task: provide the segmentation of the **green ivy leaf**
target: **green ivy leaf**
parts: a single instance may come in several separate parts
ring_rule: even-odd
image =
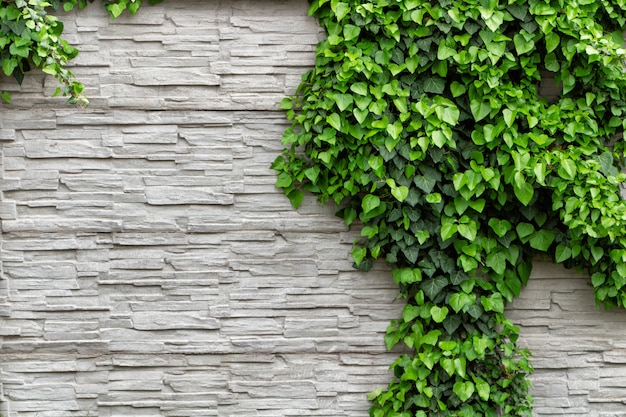
[[[425,295],[429,297],[432,301],[447,285],[449,281],[444,277],[439,276],[435,278],[424,281],[421,287]]]
[[[430,312],[432,319],[437,323],[442,323],[445,319],[447,316],[449,311],[447,307],[442,307],[435,306],[431,307]]]
[[[512,224],[507,220],[503,220],[492,218],[488,222],[488,224],[498,237],[503,237],[506,233],[512,229]]]
[[[473,116],[476,122],[480,121],[489,115],[491,111],[491,108],[489,102],[485,102],[477,100],[472,100],[470,103],[470,109]]]
[[[343,111],[347,109],[353,104],[354,100],[351,94],[337,94],[335,98],[338,107],[340,111]]]
[[[520,186],[514,185],[514,192],[516,196],[521,203],[526,206],[530,203],[534,195],[534,189],[531,183],[525,182]]]
[[[530,246],[536,249],[544,252],[548,250],[555,238],[554,232],[550,230],[546,229],[541,229],[532,235],[529,241]]]
[[[425,92],[430,93],[437,94],[441,94],[444,92],[446,84],[445,80],[439,77],[428,77],[424,82],[423,88]]]
[[[545,35],[546,51],[548,54],[554,51],[558,46],[560,42],[560,38],[558,34],[554,32],[551,32]]]
[[[474,379],[476,390],[480,398],[484,401],[488,401],[490,396],[490,385],[483,379],[479,377],[474,377]]]
[[[391,193],[395,199],[396,198],[399,202],[401,202],[405,201],[409,193],[409,191],[408,187],[404,186],[399,186],[391,189]]]
[[[327,116],[326,120],[335,130],[340,131],[341,131],[341,117],[336,113],[332,113],[331,115]]]
[[[380,198],[374,195],[370,194],[369,194],[365,196],[364,197],[362,201],[362,206],[363,212],[367,214],[368,213],[374,210],[379,207],[381,203]]]
[[[347,42],[352,40],[358,37],[361,31],[361,27],[355,26],[351,24],[346,24],[343,29],[343,33],[344,39]]]
[[[367,254],[367,249],[362,247],[357,247],[352,250],[352,256],[356,264],[356,265],[360,265],[363,261],[365,258]]]
[[[443,241],[447,240],[451,238],[457,231],[457,225],[454,223],[446,223],[448,224],[443,224],[441,227],[440,234]]]
[[[504,313],[504,303],[503,299],[502,294],[498,293],[494,293],[487,297],[481,297],[481,303],[485,311],[494,311],[498,313]]]
[[[518,55],[522,55],[527,53],[533,50],[535,46],[533,39],[527,39],[524,35],[520,33],[515,35],[513,39],[516,51]]]
[[[453,391],[458,397],[462,401],[466,401],[472,396],[475,391],[475,385],[470,381],[461,382],[463,381],[457,381],[453,386]]]
[[[443,324],[444,328],[449,335],[453,335],[454,333],[459,327],[462,323],[462,321],[459,315],[448,315],[442,324]]]
[[[559,244],[556,248],[555,253],[555,260],[558,264],[559,263],[563,262],[572,257],[572,252],[570,248],[567,246],[563,244]]]
[[[331,0],[331,7],[333,11],[335,14],[337,21],[339,22],[349,13],[351,9],[348,3],[340,2],[335,0]]]
[[[354,92],[356,94],[363,96],[367,96],[369,91],[367,85],[363,82],[358,82],[356,83],[355,83],[350,86],[350,90]]]
[[[294,189],[287,194],[287,196],[291,203],[294,208],[297,209],[299,208],[304,198],[304,193],[300,190]]]
[[[499,275],[503,275],[506,269],[506,255],[501,251],[499,252],[492,252],[488,254],[485,260],[485,265],[489,267],[495,271]]]

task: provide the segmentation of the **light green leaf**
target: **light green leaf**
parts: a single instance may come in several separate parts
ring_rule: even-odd
[[[342,2],[338,2],[334,0],[332,1],[331,2],[331,8],[335,14],[336,17],[338,22],[339,22],[350,12],[350,8],[349,4]]]
[[[403,129],[402,123],[398,121],[397,121],[392,124],[387,125],[386,130],[390,136],[394,139],[397,139],[400,135],[402,133]]]
[[[455,370],[457,374],[458,375],[462,378],[466,378],[466,359],[462,357],[458,357],[453,360]]]
[[[119,5],[121,4],[117,4],[113,3],[115,4],[110,4],[106,6],[106,8],[112,16],[114,18],[116,18],[120,16],[125,9],[125,6]]]
[[[439,362],[441,366],[446,372],[450,376],[454,375],[455,369],[454,364],[452,359],[448,358],[442,358]]]
[[[576,176],[577,170],[576,163],[572,160],[568,158],[561,161],[561,163],[557,172],[560,177],[567,180],[573,180]]]
[[[476,225],[473,221],[469,223],[465,224],[459,224],[457,227],[457,232],[462,236],[468,240],[470,242],[475,240],[477,234],[477,230]]]
[[[480,121],[486,117],[490,114],[491,108],[489,102],[485,102],[477,100],[472,100],[470,103],[470,109],[475,120],[476,121]]]
[[[286,172],[282,172],[278,174],[277,179],[275,186],[278,188],[286,188],[290,187],[293,183],[293,179],[291,175]]]
[[[422,344],[427,344],[433,346],[437,344],[438,339],[441,334],[441,330],[430,330],[426,335],[422,336],[421,341]]]
[[[342,130],[341,129],[341,117],[336,113],[332,113],[332,114],[326,117],[326,121],[335,129],[338,131]]]
[[[349,107],[353,104],[353,99],[352,95],[348,94],[337,94],[335,98],[338,108],[342,111],[346,110]]]
[[[520,33],[515,35],[513,39],[516,51],[518,55],[522,55],[527,53],[533,50],[535,45],[533,39],[527,40],[523,34]]]
[[[479,377],[474,377],[475,384],[477,392],[480,398],[484,401],[488,401],[490,396],[490,386],[486,381]]]
[[[550,53],[545,56],[544,61],[544,65],[547,70],[550,71],[554,72],[558,72],[560,68],[560,64],[555,54],[554,53]]]
[[[555,238],[554,231],[546,229],[541,229],[532,235],[529,241],[530,246],[536,249],[544,252],[548,250]]]
[[[361,95],[362,96],[367,96],[368,94],[368,88],[366,83],[362,82],[357,82],[359,83],[355,83],[350,86],[350,90],[357,94]]]
[[[452,126],[455,126],[458,122],[460,115],[459,109],[455,106],[446,106],[440,105],[435,108],[435,111],[439,119],[443,121]]]
[[[400,268],[392,270],[392,274],[394,281],[398,284],[410,284],[422,281],[422,274],[420,269],[414,268]]]
[[[408,196],[409,192],[409,191],[408,187],[404,186],[399,186],[395,187],[391,187],[391,193],[395,199],[396,198],[399,202],[401,202],[405,201]]]
[[[491,268],[495,272],[499,275],[503,275],[506,269],[506,256],[503,252],[499,251],[500,252],[492,252],[488,254],[485,260],[485,265]]]
[[[523,242],[527,241],[524,239],[528,237],[531,235],[535,232],[535,229],[533,225],[529,223],[521,222],[516,227],[516,231],[518,235],[518,236]]]
[[[473,394],[475,392],[475,388],[474,384],[470,381],[463,382],[459,381],[454,384],[453,389],[454,393],[458,396],[461,401],[465,401],[469,399]]]
[[[367,394],[367,400],[369,401],[373,401],[383,392],[383,388],[382,387],[378,387],[377,389]]]
[[[352,256],[356,264],[356,265],[360,265],[366,256],[367,252],[367,249],[362,247],[357,247],[352,250]]]
[[[15,68],[17,68],[18,64],[17,60],[14,58],[4,58],[2,61],[2,68],[5,75],[10,76],[12,75]]]
[[[550,53],[555,50],[558,46],[560,42],[560,38],[559,35],[554,32],[549,32],[551,33],[546,34],[545,38],[546,46],[546,53]]]
[[[362,208],[364,213],[367,213],[379,207],[381,202],[380,203],[380,198],[376,196],[371,194],[368,194],[363,198],[362,203]]]
[[[471,304],[476,300],[474,295],[474,299],[468,294],[462,292],[460,293],[455,293],[451,296],[449,300],[449,304],[453,309],[457,313],[461,311],[466,306]]]
[[[572,256],[572,252],[570,248],[567,246],[563,244],[559,244],[556,248],[555,253],[555,261],[558,263],[564,262]]]
[[[343,29],[344,40],[349,41],[354,39],[358,37],[361,31],[360,27],[352,25],[353,24],[346,24]]]
[[[440,323],[444,321],[447,316],[449,311],[447,307],[445,307],[445,306],[441,308],[437,306],[433,306],[430,310],[431,316],[436,323]]]
[[[363,123],[366,119],[369,113],[368,109],[362,110],[358,108],[354,108],[353,110],[353,114],[358,122],[359,124],[363,124]]]
[[[498,313],[504,313],[504,301],[501,293],[497,292],[487,297],[485,296],[481,297],[481,303],[485,311],[494,311]]]
[[[442,240],[446,240],[452,237],[457,231],[457,224],[453,223],[442,224],[440,233]]]
[[[447,138],[442,130],[436,130],[432,132],[431,137],[433,141],[433,142],[437,147],[441,148],[446,144],[447,140]]]
[[[507,108],[506,107],[503,111],[503,117],[505,122],[508,127],[512,126],[515,120],[516,114],[517,113]]]
[[[512,229],[512,224],[507,220],[500,220],[495,218],[491,218],[488,223],[488,224],[496,234],[499,237],[503,237],[508,231]]]
[[[441,202],[442,201],[442,197],[440,193],[432,193],[427,195],[426,196],[426,201],[431,204],[436,204]]]
[[[520,187],[514,185],[514,192],[519,201],[524,205],[528,205],[532,199],[534,193],[534,189],[532,185],[526,182]]]
[[[453,81],[450,85],[450,90],[452,94],[452,96],[456,98],[460,96],[466,92],[466,86],[462,84],[457,81]]]

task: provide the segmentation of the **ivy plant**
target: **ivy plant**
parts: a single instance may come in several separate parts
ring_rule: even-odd
[[[281,103],[293,125],[283,135],[284,152],[271,165],[277,173],[277,183],[297,209],[307,191],[316,195],[321,203],[333,202],[347,225],[358,225],[361,237],[352,252],[356,267],[367,271],[378,258],[392,266],[392,275],[406,301],[402,316],[392,322],[385,337],[388,349],[402,343],[407,352],[391,365],[394,377],[388,387],[371,393],[371,417],[496,416],[531,416],[529,352],[517,346],[519,331],[504,315],[505,305],[519,295],[530,276],[533,260],[541,256],[588,273],[598,303],[608,307],[626,305],[626,206],[620,197],[619,186],[623,181],[626,78],[624,74],[626,2],[613,0],[311,0],[310,11],[325,29],[327,36],[317,47],[315,68],[305,74],[296,94]],[[553,78],[560,91],[557,97],[542,97],[539,84]]]
[[[15,78],[20,85],[25,75],[33,66],[56,78],[60,85],[53,94],[67,96],[70,103],[84,106],[88,105],[87,99],[83,94],[84,86],[67,67],[68,62],[77,55],[78,50],[62,38],[63,24],[53,13],[61,7],[67,12],[77,6],[83,8],[88,4],[88,0],[0,0],[0,62],[4,75]],[[134,14],[142,4],[142,0],[104,0],[104,5],[112,17],[117,17],[127,10]],[[11,102],[10,93],[1,91],[1,96],[6,102]],[[159,3],[163,0],[149,0],[150,5]]]

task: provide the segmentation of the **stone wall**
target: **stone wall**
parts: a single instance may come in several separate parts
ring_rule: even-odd
[[[384,350],[383,331],[403,306],[384,264],[367,274],[352,270],[349,252],[356,233],[347,230],[331,206],[321,207],[310,197],[297,212],[274,186],[275,177],[269,166],[281,149],[280,139],[287,122],[277,103],[296,88],[302,74],[313,65],[315,46],[322,35],[315,21],[306,15],[307,0],[187,0],[166,2],[112,22],[98,5],[63,16],[68,39],[82,50],[72,69],[86,85],[92,106],[83,110],[66,105],[62,98],[49,98],[57,84],[41,73],[29,74],[21,88],[5,78],[0,88],[13,91],[13,105],[3,105],[0,115],[1,246],[0,259],[0,411],[5,417],[242,416],[368,416],[366,393],[389,382],[388,366],[398,355]],[[509,316],[522,326],[522,342],[534,351],[536,415],[626,416],[626,312],[596,310],[586,279],[548,264],[538,264],[526,291],[509,309]]]

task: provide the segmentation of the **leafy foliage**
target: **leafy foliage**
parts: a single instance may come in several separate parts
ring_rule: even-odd
[[[83,8],[88,4],[88,0],[0,0],[0,46],[1,50],[0,61],[4,75],[13,77],[21,84],[26,72],[30,70],[32,65],[57,78],[61,86],[56,90],[55,95],[61,94],[68,97],[70,103],[84,106],[89,103],[82,93],[84,89],[83,84],[76,80],[73,73],[67,67],[68,62],[77,55],[78,50],[61,37],[63,30],[63,23],[50,13],[62,6],[65,11],[71,10],[76,6]],[[142,0],[107,0],[103,3],[112,17],[118,17],[125,9],[134,14],[142,4]],[[10,94],[2,91],[1,96],[5,101],[10,102]],[[163,0],[150,0],[150,4],[159,3]]]
[[[272,165],[278,176],[278,183],[297,209],[306,191],[316,194],[320,202],[334,201],[347,225],[360,222],[362,239],[353,247],[355,266],[366,271],[375,259],[385,259],[393,268],[393,276],[407,302],[401,318],[392,322],[385,339],[389,349],[400,342],[413,351],[391,364],[395,377],[387,389],[372,392],[371,416],[529,416],[532,402],[526,377],[532,370],[528,352],[517,347],[518,330],[504,315],[505,304],[520,294],[530,275],[532,259],[540,255],[589,272],[597,301],[609,307],[626,305],[626,207],[619,194],[624,159],[623,118],[626,111],[626,79],[623,71],[626,4],[613,0],[437,0],[430,2],[423,0],[311,0],[310,11],[327,31],[327,38],[317,46],[316,67],[305,75],[296,95],[281,102],[293,125],[284,133],[283,142],[287,147]],[[540,96],[538,85],[549,78],[555,78],[561,91],[555,99]]]

